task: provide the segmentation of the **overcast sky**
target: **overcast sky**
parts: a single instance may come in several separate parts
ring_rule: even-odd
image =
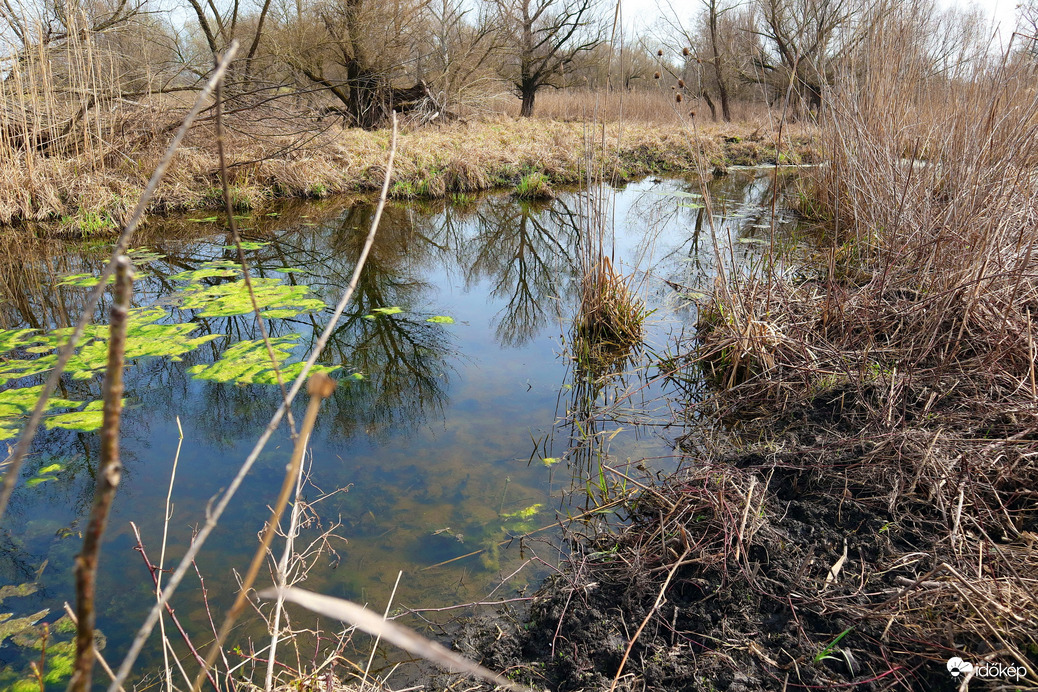
[[[687,17],[694,15],[702,5],[701,0],[621,0],[625,25],[635,27],[644,27],[650,25],[660,17],[662,8],[672,7]],[[965,0],[938,0],[943,6],[978,7],[987,18],[1001,24],[1001,32],[1003,36],[1009,36],[1015,23],[1015,7],[1018,0],[976,0],[972,2]]]

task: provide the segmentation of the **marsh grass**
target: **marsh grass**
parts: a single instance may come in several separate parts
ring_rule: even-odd
[[[641,341],[644,331],[645,308],[644,301],[638,298],[632,287],[631,278],[623,276],[615,269],[609,256],[602,255],[592,258],[581,278],[581,300],[575,324],[576,343],[588,357],[604,356],[612,352],[625,352]]]
[[[614,200],[607,183],[615,183],[622,165],[621,156],[605,157],[596,155],[596,146],[602,153],[609,150],[610,137],[615,136],[617,145],[624,141],[622,129],[609,133],[604,125],[584,125],[582,175],[585,190],[580,198],[581,236],[577,256],[577,262],[580,278],[580,301],[573,325],[574,356],[592,361],[603,359],[611,361],[620,359],[642,340],[645,314],[644,302],[637,294],[631,277],[619,273],[613,264],[614,248],[613,206]],[[597,368],[590,362],[587,369],[592,371]]]
[[[547,120],[589,122],[597,118],[601,122],[623,122],[633,125],[654,125],[679,130],[687,126],[690,112],[696,112],[706,128],[725,129],[709,119],[707,107],[694,99],[685,100],[680,107],[676,106],[674,92],[667,88],[656,88],[647,86],[628,90],[575,88],[548,90],[538,96],[534,118]],[[765,104],[754,102],[732,103],[734,122],[743,125],[766,128],[769,120],[769,110]],[[504,111],[516,116],[517,108]]]
[[[512,120],[504,118],[418,129],[401,134],[393,197],[438,198],[517,186],[525,175],[539,171],[557,185],[581,182],[582,160],[589,158],[599,167],[607,165],[622,178],[689,170],[700,155],[717,162],[753,164],[775,159],[766,131],[753,124],[711,130],[692,142],[679,130],[631,122],[605,124],[606,138],[586,142],[583,123],[535,119]],[[51,221],[50,233],[79,236],[111,230],[90,221],[107,217],[117,224],[125,221],[171,135],[165,123],[178,123],[183,111],[170,99],[143,100],[141,106],[118,111],[130,124],[143,120],[155,123],[147,128],[127,125],[105,141],[105,156],[73,152],[51,156],[17,150],[0,158],[0,226],[29,221]],[[269,199],[322,197],[340,194],[373,194],[381,185],[389,133],[344,129],[338,121],[314,123],[302,113],[278,113],[280,129],[254,113],[246,121],[240,113],[228,113],[228,170],[236,207],[260,209]],[[214,135],[210,120],[194,126],[151,204],[152,213],[220,207],[218,165],[210,143]],[[819,152],[806,131],[796,145],[805,160],[816,160]]]
[[[555,193],[551,186],[548,176],[540,172],[534,172],[522,176],[512,192],[513,196],[519,199],[528,200],[545,200],[555,198]]]

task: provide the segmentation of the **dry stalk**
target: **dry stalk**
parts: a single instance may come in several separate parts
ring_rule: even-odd
[[[265,559],[280,521],[300,474],[305,449],[314,426],[322,402],[334,393],[335,381],[321,372],[310,377],[308,388],[310,399],[300,434],[297,438],[281,490],[272,511],[259,546],[245,575],[234,603],[227,613],[215,639],[193,684],[193,692],[199,692],[203,680],[207,677],[231,630],[248,603],[248,595],[253,586]]]
[[[121,477],[122,467],[119,456],[119,441],[123,388],[123,367],[128,315],[132,292],[132,274],[128,257],[118,256],[115,260],[116,274],[115,299],[110,312],[110,330],[107,366],[103,386],[103,419],[100,452],[96,480],[94,500],[88,524],[84,532],[83,548],[75,563],[77,630],[74,671],[68,687],[73,692],[84,692],[91,687],[94,656],[94,641],[96,574],[101,541]]]
[[[381,636],[377,635],[368,660],[365,666],[360,685],[361,691],[363,691],[368,679],[370,669],[374,659],[379,643],[381,640]],[[383,616],[383,620],[387,620],[398,587],[403,573],[402,571],[398,571],[398,575],[396,579],[385,609]]]
[[[158,569],[158,576],[155,587],[156,599],[161,593],[161,579],[164,568],[168,534],[169,522],[172,516],[172,493],[180,454],[184,438],[179,416],[176,417],[179,434],[178,443],[173,462],[164,513],[163,532]],[[172,671],[169,660],[170,649],[166,635],[164,618],[160,618],[159,624],[160,628],[160,636],[163,642],[164,667],[166,675],[167,688],[173,690]],[[179,666],[179,659],[173,656]]]
[[[632,650],[645,627],[662,604],[668,587],[675,574],[684,563],[685,559],[691,551],[691,547],[687,545],[685,550],[673,565],[660,589],[655,602],[630,640],[622,658],[616,674],[608,691],[614,692]]]

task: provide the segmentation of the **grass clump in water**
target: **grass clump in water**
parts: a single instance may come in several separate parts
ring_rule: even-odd
[[[601,256],[583,276],[580,310],[575,323],[576,342],[579,346],[578,353],[601,356],[628,351],[642,340],[646,313],[644,303],[631,289],[628,279],[617,272],[608,256]]]
[[[555,198],[555,191],[551,188],[549,176],[542,172],[533,172],[523,176],[519,181],[512,193],[516,198],[524,200],[546,200]]]

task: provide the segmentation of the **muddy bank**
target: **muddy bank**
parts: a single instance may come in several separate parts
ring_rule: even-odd
[[[957,537],[949,534],[947,511],[908,470],[898,474],[882,462],[885,448],[941,455],[946,443],[916,428],[869,439],[859,433],[870,402],[857,400],[857,392],[840,388],[790,409],[781,418],[756,421],[742,428],[745,435],[775,431],[764,444],[744,445],[712,458],[689,459],[689,468],[641,495],[631,507],[631,523],[619,531],[576,543],[572,564],[542,587],[530,612],[517,620],[470,626],[458,647],[486,664],[534,687],[563,691],[608,689],[623,666],[616,689],[667,690],[890,689],[921,690],[955,689],[964,677],[952,678],[945,664],[953,657],[1001,665],[1008,689],[1032,689],[1038,670],[1038,602],[1033,601],[1037,562],[1030,539],[1037,528],[1033,503],[1016,536],[988,532],[983,524],[969,525],[961,514]],[[969,572],[959,561],[965,542],[981,546],[983,578]],[[975,680],[987,689],[1000,689],[996,682]]]
[[[970,344],[951,357],[928,344],[957,339],[956,312],[933,311],[930,296],[887,283],[833,284],[775,278],[770,285],[752,284],[716,294],[701,313],[696,340],[683,363],[668,363],[674,382],[712,382],[709,399],[688,409],[704,414],[705,426],[684,439],[685,469],[639,493],[617,530],[587,539],[573,536],[573,557],[562,574],[544,585],[533,607],[517,621],[471,630],[459,646],[488,664],[538,688],[586,690],[616,689],[748,691],[790,689],[1038,689],[1038,504],[1033,486],[1038,474],[1038,412],[1026,374],[1026,336],[1010,341],[1004,329],[973,330]],[[975,318],[1010,320],[1019,316],[1001,310]]]

